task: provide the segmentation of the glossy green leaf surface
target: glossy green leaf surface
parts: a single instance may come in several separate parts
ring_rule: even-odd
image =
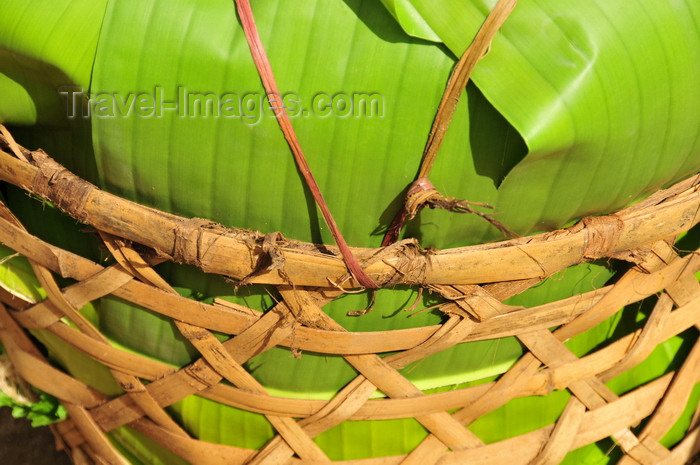
[[[15,133],[25,145],[44,148],[74,171],[116,194],[181,215],[211,218],[226,225],[282,234],[298,240],[328,243],[332,241],[301,178],[266,100],[232,1],[192,2],[188,0],[38,1],[0,2],[0,121],[40,126]],[[521,235],[556,228],[584,215],[607,213],[700,169],[700,3],[687,1],[632,0],[628,2],[584,1],[564,6],[553,0],[521,1],[476,69],[461,100],[430,178],[442,194],[495,205],[498,220]],[[417,171],[436,108],[456,58],[468,45],[495,1],[403,0],[260,0],[252,3],[256,22],[303,149],[338,224],[351,246],[376,246]],[[117,345],[180,367],[197,355],[168,320],[115,299],[105,299],[87,313]],[[273,394],[326,399],[357,374],[342,358],[303,353],[299,361],[282,348],[259,354],[246,367]],[[521,354],[521,347],[513,338],[460,345],[401,370],[420,389],[445,389],[498,376]],[[424,438],[425,430],[411,419],[388,422],[351,422],[328,431],[315,439],[334,460],[404,453]],[[201,439],[258,448],[274,434],[265,418],[190,396],[171,408],[185,427]],[[324,309],[350,331],[371,331],[438,324],[443,317],[437,313],[406,314],[416,292],[399,288],[379,291],[374,311],[358,319],[345,314],[367,306],[368,295],[347,295]],[[541,398],[517,399],[473,424],[473,432],[489,443],[555,422],[567,399],[564,392]],[[406,226],[405,235],[418,238],[423,246],[445,248],[501,239],[497,230],[475,216],[425,210]],[[188,267],[164,266],[157,269],[181,294],[200,300],[222,297],[264,311],[274,304],[266,288],[250,288],[235,294],[229,284]],[[6,199],[27,226],[42,237],[97,260],[99,253],[65,219],[9,188]],[[607,266],[592,264],[572,268],[507,303],[531,307],[602,286],[613,274]],[[669,370],[685,355],[691,333],[667,341],[638,369],[625,373],[609,384],[617,392],[624,392]],[[119,392],[108,372],[46,332],[36,333],[58,362],[82,380],[111,395]],[[644,323],[648,308],[633,306],[566,345],[579,356]],[[146,464],[173,463],[171,457],[131,430],[121,429],[112,435],[132,461]],[[566,463],[607,463],[606,451],[594,446],[570,453]],[[15,289],[33,290],[31,276],[0,266],[0,280]],[[690,419],[688,413],[670,435],[669,444],[678,439]],[[75,85],[91,93],[59,94],[61,88]],[[437,301],[425,295],[419,310]],[[10,283],[19,276],[24,285]]]
[[[692,1],[658,2],[652,0],[616,1],[594,0],[562,6],[559,2],[540,0],[519,3],[497,36],[488,55],[476,67],[473,79],[489,100],[521,134],[530,152],[508,175],[499,189],[497,204],[503,215],[498,218],[518,231],[527,232],[557,227],[570,219],[620,208],[640,196],[698,170],[700,162],[700,113],[695,110],[700,104],[700,87],[696,84],[700,71],[700,4]],[[411,0],[422,17],[454,53],[459,55],[466,49],[492,2],[470,2]]]
[[[29,421],[33,427],[37,427],[44,426],[61,421],[66,419],[67,414],[65,408],[60,404],[56,398],[47,394],[43,393],[38,394],[38,400],[28,404],[18,402],[0,390],[0,408],[5,407],[12,408],[12,418],[25,418]]]
[[[107,0],[24,0],[20,1],[4,0],[0,2],[0,91],[3,100],[0,106],[0,122],[9,122],[15,124],[37,124],[66,125],[66,96],[59,93],[64,86],[80,86],[87,91],[89,87],[96,48]]]
[[[381,0],[384,5],[401,26],[404,31],[408,34],[415,37],[431,41],[440,41],[439,37],[429,26],[410,0]]]
[[[37,302],[47,296],[34,274],[30,265],[26,259],[4,245],[0,245],[0,287],[12,295],[29,302]]]
[[[99,103],[92,119],[96,154],[102,182],[112,191],[167,210],[211,218],[227,224],[267,231],[281,230],[287,237],[318,242],[331,240],[303,186],[286,143],[274,119],[265,108],[264,94],[231,2],[223,1],[195,7],[189,2],[114,2],[109,12],[98,49],[93,86]],[[391,213],[390,206],[415,174],[434,111],[453,61],[440,47],[407,38],[381,5],[370,2],[316,2],[292,3],[282,2],[255,2],[256,18],[282,93],[288,96],[294,125],[315,176],[347,241],[356,245],[378,245],[381,236],[372,234]],[[151,92],[164,102],[177,102],[178,108],[150,117],[138,115],[137,108],[125,117],[118,104]],[[335,96],[337,103],[363,94],[379,98],[375,105],[353,107],[376,109],[373,114],[344,115],[337,104],[336,115],[327,114],[326,99]],[[201,112],[204,93],[218,102],[218,117],[208,102],[211,113],[204,117]],[[468,127],[466,100],[457,118],[463,127]],[[460,169],[470,170],[463,149],[459,149]],[[474,197],[479,185],[489,186],[489,179],[471,185]],[[228,113],[224,96],[234,100]],[[133,34],[116,33],[128,26]]]

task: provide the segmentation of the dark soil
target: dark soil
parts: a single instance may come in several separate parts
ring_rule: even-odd
[[[0,408],[0,462],[4,465],[72,465],[68,455],[61,451],[56,451],[54,437],[48,427],[33,428],[28,420],[11,418],[11,408]]]

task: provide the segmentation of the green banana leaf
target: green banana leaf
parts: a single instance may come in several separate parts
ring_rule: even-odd
[[[0,121],[18,124],[39,124],[65,126],[65,97],[59,93],[64,86],[78,85],[87,88],[90,82],[96,47],[107,0],[76,0],[41,0],[13,1],[5,0],[0,3],[3,13],[0,19],[0,93],[3,102],[0,106]]]
[[[404,31],[411,36],[431,41],[441,42],[440,38],[430,27],[417,9],[410,1],[402,0],[381,0],[384,5],[392,15],[399,23]]]
[[[36,126],[14,130],[18,139],[30,147],[41,146],[80,175],[119,195],[177,214],[210,218],[227,225],[281,233],[297,240],[333,243],[271,113],[231,1],[193,2],[189,0],[25,1],[4,4],[0,27],[0,122]],[[520,2],[497,36],[463,94],[430,179],[443,194],[495,205],[497,219],[521,235],[558,228],[584,215],[611,212],[700,169],[700,87],[700,5],[690,2],[588,0],[564,7],[552,0]],[[494,2],[393,0],[261,0],[253,3],[256,21],[301,144],[341,231],[351,245],[376,247],[416,173],[437,105],[452,67],[472,39]],[[119,346],[181,367],[197,355],[168,320],[108,297],[84,312]],[[516,340],[504,339],[462,345],[405,368],[402,372],[422,389],[444,389],[491,380],[517,360],[522,350]],[[274,394],[327,399],[356,374],[342,359],[306,354],[294,361],[285,349],[273,349],[250,360],[246,367]],[[274,432],[264,418],[192,396],[174,405],[170,411],[198,438],[245,447],[261,447]],[[333,428],[315,439],[333,459],[402,454],[425,436],[425,430],[411,419],[388,422],[353,422]],[[349,330],[366,331],[437,324],[442,315],[423,310],[437,301],[425,295],[414,316],[402,311],[416,298],[412,289],[380,290],[374,310],[358,319],[345,314],[368,305],[367,295],[345,296],[324,309]],[[473,431],[489,443],[554,422],[567,402],[566,392],[542,398],[517,399],[473,424]],[[424,210],[406,227],[405,236],[418,238],[424,246],[443,248],[499,240],[500,233],[480,217]],[[95,259],[100,254],[68,218],[49,213],[18,190],[6,189],[7,200],[24,223],[39,236]],[[274,304],[263,287],[252,287],[235,294],[227,283],[190,267],[167,265],[157,270],[185,296],[204,300],[221,297],[264,311]],[[532,306],[602,286],[615,271],[604,263],[578,266],[509,302],[514,305]],[[668,340],[639,368],[610,382],[621,393],[673,369],[686,352],[691,333]],[[604,323],[567,344],[578,356],[644,323],[645,308],[632,308]],[[47,334],[38,333],[56,359],[77,376],[109,394],[117,393],[107,373]],[[134,463],[173,463],[166,453],[126,427],[111,435]],[[605,463],[613,458],[603,444],[572,452],[565,463]],[[687,427],[697,395],[668,441],[673,444]],[[31,279],[23,275],[24,288],[32,288]]]
[[[0,277],[0,286],[12,295],[28,302],[36,303],[46,297],[46,293],[35,278],[31,267],[25,258],[19,255],[4,245],[0,245]]]
[[[641,2],[637,5],[602,2],[581,2],[564,10],[554,2],[519,4],[475,72],[474,80],[485,97],[463,98],[433,173],[432,182],[445,194],[495,204],[501,221],[520,234],[557,227],[586,214],[610,211],[698,169],[698,140],[700,92],[695,82],[700,70],[693,6],[670,8],[659,2]],[[111,4],[98,48],[92,85],[96,101],[93,133],[102,183],[111,190],[157,207],[190,215],[203,215],[227,224],[283,233],[298,240],[331,241],[303,189],[287,146],[272,116],[263,110],[263,91],[230,2],[213,3],[207,8],[187,2],[121,2]],[[415,174],[435,108],[455,58],[440,48],[404,35],[381,5],[371,2],[256,2],[254,12],[282,93],[291,91],[308,113],[298,111],[292,119],[315,175],[342,230],[351,244],[376,246],[380,237],[371,233],[384,225],[397,206],[391,204]],[[416,2],[415,7],[456,55],[466,48],[489,8],[476,2]],[[423,211],[410,231],[428,245],[446,247],[497,239],[498,232],[478,218]],[[315,115],[312,98],[320,93],[379,93],[383,104],[382,116],[326,117]],[[231,93],[256,110],[246,115],[245,108],[233,108],[233,116],[179,117],[179,113],[195,114],[197,93],[218,97]],[[144,93],[171,103],[186,92],[191,97],[177,108],[149,118],[133,112],[125,117],[119,103]],[[498,172],[484,166],[499,165],[498,155],[510,162]],[[352,202],[355,191],[364,193],[362,202]],[[500,121],[493,117],[491,105],[499,110]],[[488,124],[470,126],[489,117]],[[188,37],[184,43],[172,37]]]

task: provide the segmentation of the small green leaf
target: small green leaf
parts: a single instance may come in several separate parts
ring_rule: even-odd
[[[11,408],[13,418],[27,418],[33,427],[38,427],[43,426],[61,421],[67,417],[67,413],[65,409],[55,397],[45,393],[40,393],[38,402],[33,403],[23,404],[16,401],[7,395],[0,391],[0,408],[5,407]]]
[[[410,0],[381,0],[384,5],[401,26],[408,35],[430,41],[435,42],[442,42],[439,37],[430,27],[424,19],[412,4]]]
[[[3,3],[3,13],[0,17],[0,94],[3,98],[0,107],[0,122],[23,124],[39,123],[57,125],[66,125],[66,98],[58,93],[62,87],[76,85],[89,89],[95,50],[107,0],[21,0]]]
[[[11,249],[1,244],[0,245],[0,277],[0,287],[11,294],[25,301],[35,303],[44,298],[46,294],[35,275],[29,263],[25,257],[19,255]]]

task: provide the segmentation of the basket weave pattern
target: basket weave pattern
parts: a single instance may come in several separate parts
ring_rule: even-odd
[[[49,201],[97,231],[115,260],[107,267],[51,245],[27,233],[4,204],[0,209],[0,242],[27,257],[49,298],[31,303],[3,291],[0,297],[0,339],[20,375],[33,385],[61,399],[70,417],[55,428],[76,463],[127,463],[104,434],[126,424],[195,464],[331,463],[312,438],[345,420],[417,419],[429,432],[425,440],[407,456],[374,458],[345,462],[368,464],[557,464],[572,450],[611,436],[625,454],[620,464],[684,464],[700,449],[700,429],[697,412],[687,436],[671,451],[658,442],[679,416],[700,376],[700,344],[696,343],[681,368],[619,397],[603,384],[644,360],[658,344],[694,326],[700,330],[700,285],[694,275],[700,268],[698,251],[680,256],[672,245],[675,237],[700,222],[700,176],[693,177],[614,215],[585,219],[569,229],[499,243],[433,252],[423,251],[414,241],[403,241],[383,249],[352,249],[365,271],[383,287],[406,283],[438,293],[448,300],[440,309],[447,317],[442,325],[376,333],[349,333],[322,310],[324,305],[355,285],[337,251],[287,240],[278,235],[228,229],[206,220],[181,218],[117,198],[74,176],[40,151],[30,151],[8,143],[0,155],[0,178]],[[89,302],[110,294],[171,318],[181,332],[202,355],[182,370],[116,348],[77,311]],[[396,370],[461,342],[516,336],[528,351],[495,382],[458,390],[426,395]],[[273,397],[241,366],[254,356],[276,345],[309,352],[342,355],[360,374],[329,401]],[[192,394],[265,415],[278,434],[259,451],[208,443],[192,438],[163,409]],[[283,300],[264,313],[219,300],[210,305],[181,297],[151,267],[165,260],[186,263],[245,282],[276,286]],[[518,397],[545,394],[567,388],[573,395],[556,424],[486,446],[467,426],[483,415]],[[501,302],[574,264],[605,257],[635,264],[614,285],[534,308],[511,307]],[[109,368],[124,393],[111,399],[49,364],[24,330],[47,330]],[[643,328],[579,359],[562,342],[588,330],[630,304],[657,294],[657,301]],[[60,289],[51,274],[76,279],[76,284]],[[221,344],[211,331],[235,336]],[[388,397],[369,399],[378,388]],[[630,430],[649,417],[640,433]]]

